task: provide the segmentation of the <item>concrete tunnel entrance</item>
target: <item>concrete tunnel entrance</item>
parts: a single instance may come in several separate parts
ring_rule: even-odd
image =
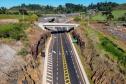
[[[68,27],[70,28],[66,27],[53,27],[55,28],[49,27],[43,27],[48,30],[52,33],[56,33],[57,31],[57,33],[70,32],[72,30],[74,30],[74,27]]]

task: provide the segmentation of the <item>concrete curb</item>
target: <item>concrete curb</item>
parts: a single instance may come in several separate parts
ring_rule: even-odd
[[[90,84],[90,83],[87,76],[83,66],[82,64],[79,56],[74,45],[72,41],[72,39],[70,35],[71,34],[68,34],[70,41],[74,50],[76,57],[77,61],[79,65],[83,76],[86,84]]]
[[[42,84],[46,84],[47,73],[47,69],[48,57],[48,52],[50,44],[51,44],[52,36],[51,36],[48,42],[46,47],[45,58],[44,68],[43,73],[43,74],[42,78],[43,76],[42,80]]]

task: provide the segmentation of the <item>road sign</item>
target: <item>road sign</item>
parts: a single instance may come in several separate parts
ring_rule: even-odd
[[[77,39],[73,38],[72,41],[73,43],[77,43]]]

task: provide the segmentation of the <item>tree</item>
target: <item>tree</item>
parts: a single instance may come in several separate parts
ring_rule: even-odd
[[[125,12],[123,16],[118,18],[119,21],[125,21],[126,23],[126,14]]]
[[[42,13],[40,14],[45,13],[70,13],[81,12],[85,12],[86,10],[86,6],[81,5],[83,4],[77,4],[67,3],[64,5],[60,5],[57,7],[52,6],[48,5],[44,6],[36,4],[28,4],[30,5],[23,4],[20,6],[15,6],[10,8],[10,10],[19,11],[21,15],[22,14],[27,14],[27,11],[34,11],[34,13],[38,13],[39,10],[39,13]]]
[[[111,22],[113,18],[114,20],[114,15],[112,13],[106,16],[107,24],[110,25],[111,25]]]
[[[113,14],[109,14],[108,16],[107,14],[107,21],[110,21],[114,18]]]
[[[30,17],[30,22],[33,23],[33,22],[38,20],[38,16],[36,14],[32,14]]]
[[[7,10],[7,8],[3,7],[1,7],[0,10],[0,14],[6,14]]]
[[[56,12],[60,13],[64,13],[65,11],[65,7],[64,7],[61,5],[59,5],[56,10]]]
[[[96,4],[91,3],[88,7],[88,9],[96,9],[100,11],[112,11],[113,8],[119,5],[120,4],[118,4],[114,2],[100,2]]]
[[[20,14],[24,15],[28,15],[27,9],[25,8],[20,8],[19,10]]]
[[[74,19],[74,21],[78,22],[82,20],[81,19],[79,16],[76,16]]]

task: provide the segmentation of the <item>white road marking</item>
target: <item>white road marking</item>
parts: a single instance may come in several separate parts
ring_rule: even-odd
[[[50,55],[52,55],[52,53],[47,54]]]
[[[58,76],[58,71],[57,74]]]
[[[52,60],[48,60],[48,63],[52,63]]]
[[[51,82],[53,80],[51,79],[47,79],[47,81]]]
[[[52,83],[48,83],[46,84],[50,84]]]
[[[60,55],[61,55],[60,51],[59,54]]]
[[[58,77],[56,77],[56,78],[58,82]]]
[[[48,62],[48,65],[52,65],[52,63],[50,62]]]
[[[52,73],[52,69],[50,72],[49,70],[46,72],[51,73]]]
[[[56,54],[56,51],[51,51],[55,54]]]
[[[52,75],[52,73],[48,72],[46,73]]]
[[[52,67],[52,65],[47,65],[50,67]]]
[[[48,65],[48,66],[46,67],[51,68],[53,67]]]
[[[49,59],[48,62],[52,62],[52,59]]]
[[[48,69],[49,72],[52,72],[52,70]]]
[[[47,77],[52,78],[52,76],[48,75],[47,76]]]

